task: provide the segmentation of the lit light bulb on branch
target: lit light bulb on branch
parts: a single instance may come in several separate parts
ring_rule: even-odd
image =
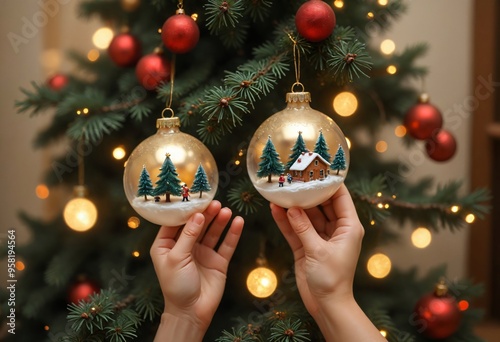
[[[273,294],[277,287],[277,278],[275,273],[270,269],[266,267],[261,266],[254,269],[250,272],[247,278],[247,287],[250,293],[254,296],[258,298],[267,298]]]
[[[94,204],[86,198],[86,187],[82,185],[74,187],[74,195],[75,197],[66,204],[63,215],[66,224],[72,229],[79,232],[83,232],[89,230],[95,225],[97,218],[97,210]]]

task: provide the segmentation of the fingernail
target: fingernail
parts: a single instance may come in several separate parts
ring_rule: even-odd
[[[293,207],[288,210],[288,214],[290,217],[295,219],[296,218],[300,217],[301,213],[299,209],[297,208],[293,208]]]
[[[196,213],[193,218],[193,222],[196,224],[200,225],[202,224],[204,220],[204,216],[202,214],[198,213]]]

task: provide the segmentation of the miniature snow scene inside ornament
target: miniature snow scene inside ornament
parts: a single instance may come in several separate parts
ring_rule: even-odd
[[[206,146],[196,138],[179,130],[180,122],[177,117],[161,118],[157,121],[158,132],[145,140],[134,149],[126,163],[124,174],[124,188],[128,201],[137,213],[150,222],[161,225],[172,226],[178,226],[186,223],[191,215],[205,210],[215,195],[218,184],[218,173],[216,163],[212,155]]]
[[[249,145],[247,157],[247,167],[250,179],[259,193],[269,201],[285,208],[296,206],[306,209],[320,204],[332,196],[338,189],[347,175],[349,163],[349,152],[347,142],[342,132],[338,126],[330,117],[310,107],[311,97],[309,92],[291,92],[286,95],[287,107],[283,110],[276,113],[263,122],[254,135]]]

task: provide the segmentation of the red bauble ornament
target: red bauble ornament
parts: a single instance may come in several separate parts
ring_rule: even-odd
[[[198,42],[200,33],[198,26],[194,20],[189,16],[184,14],[184,10],[180,9],[175,13],[177,14],[167,19],[163,25],[161,35],[163,42],[167,49],[173,53],[180,54],[186,53],[193,49]]]
[[[139,40],[131,34],[127,33],[122,33],[115,36],[112,40],[108,48],[108,54],[115,64],[121,67],[125,67],[130,66],[136,63],[141,56],[141,44]]]
[[[47,83],[48,87],[55,91],[59,91],[66,87],[66,86],[69,82],[69,80],[67,76],[62,74],[56,74],[47,80]]]
[[[435,291],[421,298],[417,303],[415,307],[415,313],[417,316],[415,322],[421,322],[422,324],[419,328],[419,332],[428,337],[434,339],[443,339],[447,338],[457,331],[461,322],[461,312],[455,298],[447,293],[447,288],[443,281],[436,286]]]
[[[425,93],[420,95],[417,104],[410,108],[405,117],[404,121],[404,125],[406,128],[408,133],[414,138],[420,140],[425,140],[430,138],[440,130],[443,124],[443,119],[440,111],[436,107],[429,103],[429,96]]]
[[[167,81],[169,79],[171,70],[169,62],[158,53],[152,53],[142,57],[137,64],[136,69],[136,76],[139,82],[148,90],[152,90],[154,89],[163,82]]]
[[[319,42],[329,37],[335,28],[336,22],[336,16],[331,6],[320,0],[310,0],[303,4],[298,10],[295,17],[295,23],[299,34],[309,41],[314,42]]]
[[[86,280],[84,281],[80,281],[71,286],[68,295],[68,302],[77,304],[80,300],[89,301],[89,296],[100,291],[99,286],[91,281]]]
[[[449,132],[445,130],[441,130],[435,134],[431,138],[427,140],[425,145],[427,154],[432,159],[436,161],[442,162],[451,159],[454,155],[457,148],[457,144],[455,139],[453,135]]]

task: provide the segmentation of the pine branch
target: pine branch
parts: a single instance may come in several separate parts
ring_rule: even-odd
[[[253,214],[260,210],[263,205],[264,200],[261,196],[257,191],[249,179],[245,178],[240,180],[236,182],[233,186],[228,192],[227,197],[230,204],[235,207],[238,211],[243,213],[246,215]]]
[[[243,2],[236,0],[208,0],[208,2],[204,5],[206,13],[206,25],[212,34],[219,33],[222,29],[227,28],[234,28],[239,23],[239,19],[243,17],[244,11]]]
[[[53,107],[60,101],[66,92],[64,90],[60,92],[55,91],[49,88],[45,85],[39,85],[35,82],[31,82],[31,86],[35,89],[32,91],[22,88],[19,90],[27,97],[23,100],[17,101],[16,100],[15,105],[18,109],[18,113],[22,113],[30,111],[30,117],[34,116],[34,115]]]
[[[310,341],[309,334],[307,330],[302,327],[302,322],[299,320],[293,320],[288,319],[276,321],[276,324],[271,327],[271,333],[269,337],[269,342],[299,342]]]

